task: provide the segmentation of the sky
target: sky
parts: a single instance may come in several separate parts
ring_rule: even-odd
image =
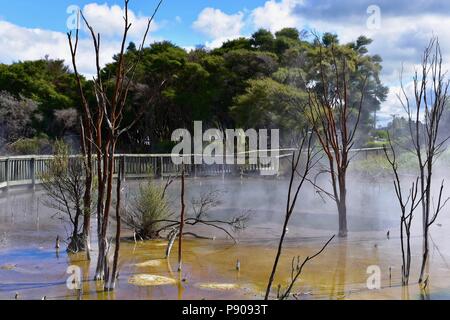
[[[259,28],[265,28],[274,32],[286,27],[293,27],[315,31],[337,33],[342,43],[353,41],[360,35],[366,35],[374,40],[369,49],[371,54],[379,54],[384,59],[382,80],[390,89],[390,93],[378,116],[381,125],[387,123],[393,115],[403,115],[403,110],[396,95],[399,91],[399,76],[402,68],[407,92],[412,92],[411,79],[424,48],[432,36],[439,36],[446,68],[450,70],[450,1],[446,0],[233,0],[165,0],[153,24],[148,42],[168,40],[189,50],[198,45],[214,48],[220,46],[224,41],[242,36],[249,36]],[[0,63],[39,59],[46,56],[68,60],[70,56],[66,34],[74,25],[74,8],[79,7],[97,31],[102,34],[102,64],[110,62],[114,53],[118,52],[123,25],[123,0],[20,0],[8,1],[2,0],[0,11]],[[133,23],[129,39],[138,42],[146,26],[146,20],[153,12],[158,0],[130,0],[130,17]],[[82,28],[79,52],[79,69],[87,76],[94,74],[92,45],[84,28]]]

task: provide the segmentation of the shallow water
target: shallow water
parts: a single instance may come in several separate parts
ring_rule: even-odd
[[[77,299],[77,293],[66,288],[67,266],[74,265],[81,267],[83,278],[83,299],[262,299],[272,265],[283,216],[287,181],[259,180],[230,180],[204,179],[188,181],[188,199],[202,190],[220,189],[224,191],[223,202],[210,214],[215,217],[225,217],[246,210],[252,210],[252,218],[247,229],[238,235],[239,243],[235,244],[221,234],[211,230],[197,230],[205,235],[218,237],[215,241],[186,239],[184,246],[184,268],[181,274],[177,273],[176,244],[168,261],[164,259],[165,241],[131,242],[124,240],[121,247],[120,274],[115,293],[104,293],[92,279],[94,273],[96,257],[89,263],[82,254],[69,256],[62,249],[58,252],[53,249],[56,235],[65,236],[64,222],[54,217],[54,213],[43,205],[46,196],[41,193],[11,193],[0,200],[0,299],[13,299],[17,292],[20,299]],[[433,228],[430,258],[430,277],[426,292],[421,292],[417,284],[411,284],[407,291],[400,286],[401,259],[397,217],[399,213],[389,184],[358,184],[348,189],[356,191],[350,194],[349,225],[350,233],[348,239],[335,239],[321,256],[308,264],[294,291],[300,299],[450,299],[450,279],[449,275],[450,247],[448,240],[450,217],[445,212]],[[337,217],[332,203],[325,203],[312,189],[308,189],[299,201],[298,209],[290,225],[287,242],[274,284],[274,293],[279,284],[286,285],[290,279],[292,257],[299,256],[303,259],[319,250],[337,228]],[[176,280],[173,284],[143,287],[128,283],[131,277],[144,274],[161,276]],[[411,283],[416,282],[419,271],[421,240],[419,232],[420,224],[416,221],[413,243],[413,263]],[[367,268],[373,265],[379,266],[381,271],[381,290],[367,289]],[[126,191],[129,201],[138,183],[131,182]],[[170,192],[170,197],[176,197],[179,188],[175,183]],[[241,264],[240,272],[235,269],[237,259]],[[391,234],[390,239],[385,236],[389,229]]]

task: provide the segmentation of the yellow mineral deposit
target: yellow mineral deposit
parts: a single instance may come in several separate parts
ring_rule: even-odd
[[[232,290],[239,289],[239,285],[238,284],[226,283],[203,283],[198,286],[202,289],[219,290]]]
[[[149,286],[153,286],[174,285],[178,282],[174,279],[162,276],[147,274],[139,274],[130,277],[128,282],[133,285],[138,286],[146,287]]]
[[[135,266],[140,268],[149,267],[157,267],[161,266],[162,262],[161,260],[150,260],[140,263],[136,264]]]

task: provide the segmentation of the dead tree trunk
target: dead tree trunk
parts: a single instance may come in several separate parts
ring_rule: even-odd
[[[91,216],[92,196],[92,179],[93,181],[92,167],[92,132],[86,115],[84,111],[81,121],[81,147],[84,163],[85,186],[83,200],[83,211],[84,215],[83,226],[83,231],[84,247],[86,252],[86,256],[89,261],[90,259],[90,249],[91,251],[90,242]]]
[[[119,162],[118,176],[117,180],[116,193],[116,230],[115,249],[113,261],[113,270],[111,275],[110,284],[107,290],[111,291],[115,290],[116,282],[118,275],[118,264],[120,248],[121,228],[121,201],[122,183],[124,175],[124,159],[122,158]],[[108,281],[108,279],[105,280]]]
[[[185,168],[183,163],[182,167],[181,176],[181,212],[180,219],[179,236],[178,257],[178,271],[181,272],[182,270],[182,250],[183,232],[185,221]]]
[[[339,195],[340,193],[338,206],[339,222],[339,235],[340,237],[344,237],[346,236],[348,231],[347,222],[347,199],[346,176],[346,172],[338,174],[339,180]]]
[[[109,223],[109,218],[111,207],[112,202],[113,184],[115,156],[114,157],[115,149],[115,143],[114,141],[105,156],[108,162],[107,173],[106,188],[105,193],[106,197],[104,206],[104,210],[102,220],[101,231],[99,241],[101,245],[101,250],[99,251],[99,255],[97,263],[97,271],[96,278],[101,279],[105,277],[105,275],[102,276],[101,272],[105,269],[106,253],[107,235]],[[106,281],[109,279],[103,279]]]

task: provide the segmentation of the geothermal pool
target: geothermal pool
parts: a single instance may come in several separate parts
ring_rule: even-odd
[[[83,276],[83,299],[262,299],[275,254],[284,214],[288,182],[284,180],[256,179],[205,179],[188,179],[186,199],[189,207],[190,199],[206,190],[217,190],[221,192],[221,204],[211,211],[211,216],[220,218],[233,216],[243,211],[251,211],[251,217],[246,230],[236,235],[239,241],[237,245],[221,233],[210,229],[201,230],[201,234],[216,240],[202,240],[187,238],[184,243],[184,269],[180,275],[177,271],[176,243],[169,260],[164,259],[166,240],[135,242],[124,239],[121,248],[119,279],[115,293],[104,293],[92,278],[95,270],[96,244],[93,238],[92,262],[87,261],[84,254],[68,255],[62,247],[59,252],[54,249],[56,235],[66,238],[65,223],[54,216],[55,212],[44,205],[46,195],[39,191],[33,192],[11,191],[0,196],[0,299],[32,299],[78,299],[78,294],[66,287],[68,266],[75,265],[81,268]],[[335,239],[321,256],[308,264],[294,290],[298,299],[435,299],[450,298],[450,243],[448,239],[450,232],[450,216],[445,211],[432,228],[430,251],[430,276],[426,290],[421,290],[417,284],[421,252],[420,213],[416,219],[413,232],[413,263],[409,288],[401,288],[401,256],[399,234],[399,209],[390,183],[365,183],[353,182],[349,187],[349,235],[347,239]],[[286,285],[290,279],[292,257],[299,256],[303,259],[319,250],[328,239],[337,232],[337,214],[332,201],[321,196],[311,187],[307,187],[301,196],[290,225],[283,255],[274,284],[273,293],[279,284]],[[379,266],[381,273],[381,289],[368,290],[367,279],[371,276],[367,272],[369,266]],[[141,286],[136,281],[142,275],[160,276],[171,281],[166,284],[155,286]],[[169,198],[174,200],[176,210],[179,184],[176,180],[169,190]],[[133,192],[137,189],[139,182],[129,182],[125,189],[126,198],[131,201]],[[236,270],[237,259],[241,264],[240,272]]]

